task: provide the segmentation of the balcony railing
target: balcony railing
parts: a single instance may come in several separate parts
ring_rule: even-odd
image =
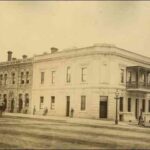
[[[132,88],[136,89],[135,88],[149,89],[150,89],[150,82],[148,85],[146,82],[142,82],[133,81],[129,82],[126,83],[127,89]]]
[[[130,78],[130,81],[127,81],[126,84],[127,89],[142,89],[143,92],[144,88],[146,90],[150,90],[150,81],[149,83],[150,77],[150,68],[146,68],[141,66],[129,66],[131,67],[127,67],[127,76],[129,80]],[[132,81],[133,80],[135,81]]]

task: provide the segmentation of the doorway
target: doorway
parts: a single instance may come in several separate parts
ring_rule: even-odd
[[[139,99],[136,99],[135,104],[135,118],[138,119],[139,115]]]
[[[7,99],[4,99],[4,112],[6,110],[7,106]]]
[[[14,99],[12,99],[11,102],[11,108],[10,112],[13,112],[14,110],[14,102],[15,104]]]
[[[19,113],[20,113],[23,107],[23,103],[22,99],[19,99],[19,111],[18,109]]]
[[[66,116],[68,117],[70,114],[70,96],[67,96],[66,99]]]
[[[108,97],[106,96],[102,96],[100,97],[99,108],[99,118],[107,118],[107,113],[108,101]]]

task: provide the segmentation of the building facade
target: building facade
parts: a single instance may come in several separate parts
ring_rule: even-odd
[[[32,95],[32,99],[31,110],[36,109],[36,114],[43,114],[46,109],[48,110],[47,115],[66,116],[70,116],[71,111],[73,108],[73,116],[77,117],[114,120],[116,112],[116,101],[115,96],[116,90],[120,91],[119,92],[118,110],[119,112],[118,119],[125,121],[135,120],[140,116],[140,111],[142,108],[143,114],[148,122],[150,118],[150,58],[124,50],[113,45],[105,44],[99,44],[88,47],[77,49],[59,51],[55,48],[52,48],[51,53],[47,54],[38,55],[34,57],[33,64],[33,74]]]
[[[32,58],[28,58],[24,54],[22,59],[18,59],[12,58],[12,52],[8,51],[8,61],[0,63],[0,102],[4,102],[4,108],[6,112],[29,113],[41,114],[59,116],[63,116],[70,117],[72,111],[74,117],[86,118],[103,119],[114,120],[116,115],[116,91],[119,91],[118,110],[118,119],[124,121],[130,121],[138,119],[141,109],[146,120],[146,121],[150,121],[150,58],[124,50],[113,45],[105,44],[92,45],[94,46],[77,49],[72,49],[60,51],[56,48],[52,48],[50,53],[44,53],[41,55],[37,55]]]
[[[29,113],[31,112],[30,106],[31,104],[31,99],[32,79],[32,71],[33,67],[32,62],[32,58],[27,58],[26,54],[22,56],[22,59],[20,59],[12,58],[12,53],[10,50],[8,53],[8,60],[5,62],[1,62],[0,65],[0,100],[3,104],[4,102],[4,109],[6,112]]]

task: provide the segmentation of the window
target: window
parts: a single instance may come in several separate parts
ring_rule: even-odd
[[[83,67],[82,69],[81,67],[81,80],[82,82],[86,82],[87,80],[87,67]]]
[[[2,85],[3,75],[1,73],[0,78],[0,85]]]
[[[26,72],[26,82],[28,85],[29,81],[29,72]]]
[[[131,98],[128,98],[128,112],[131,112]]]
[[[121,83],[124,83],[124,69],[121,69]]]
[[[71,82],[71,68],[69,67],[67,67],[67,71],[66,82],[69,83]]]
[[[41,84],[44,84],[44,72],[41,72]]]
[[[44,107],[44,97],[42,95],[40,98],[40,109],[43,109]]]
[[[150,100],[147,102],[149,102],[148,105],[148,110],[150,113]]]
[[[7,82],[7,74],[5,74],[4,77],[4,83],[6,86]]]
[[[147,80],[149,86],[150,84],[150,74],[149,72],[147,76],[149,77],[147,77],[148,79],[147,78],[148,82]]]
[[[23,80],[24,76],[24,72],[21,72],[21,84],[24,84],[24,78]]]
[[[123,97],[120,97],[120,106],[119,109],[120,107],[120,112],[123,112]]]
[[[86,97],[87,96],[83,95],[81,97],[81,110],[85,110],[86,108]]]
[[[103,62],[101,65],[101,82],[104,83],[104,84],[109,82],[109,70],[107,62]]]
[[[12,73],[12,84],[15,84],[15,73]]]
[[[54,110],[55,104],[55,96],[51,96],[51,110]]]
[[[145,99],[143,99],[142,102],[142,111],[145,112]]]
[[[127,76],[127,80],[130,84],[131,83],[132,77],[131,71],[128,71]]]
[[[51,72],[52,74],[52,78],[51,83],[54,84],[55,82],[55,73],[57,72],[53,71]]]

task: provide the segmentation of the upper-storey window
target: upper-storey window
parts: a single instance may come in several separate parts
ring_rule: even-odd
[[[142,73],[141,74],[140,82],[145,82],[146,78],[145,79],[145,75],[146,74]]]
[[[44,72],[41,72],[41,84],[44,84]]]
[[[24,84],[24,72],[21,72],[21,78],[20,81],[21,79],[21,84]]]
[[[8,84],[7,83],[7,74],[5,74],[4,77],[4,85]]]
[[[3,77],[2,73],[0,76],[0,85],[2,85]]]
[[[66,81],[68,83],[72,82],[71,81],[71,69],[72,68],[68,67],[67,68]]]
[[[56,71],[52,71],[51,74],[52,78],[51,79],[51,83],[54,84],[55,82],[55,77]]]
[[[15,73],[12,73],[12,84],[15,84]]]
[[[26,75],[26,82],[28,85],[29,81],[29,72],[27,70]]]
[[[82,82],[86,82],[87,80],[87,67],[82,67],[81,70],[81,80]]]
[[[131,83],[132,77],[131,71],[128,71],[127,74],[127,82]]]
[[[150,85],[150,73],[148,73],[148,85]]]
[[[124,83],[124,69],[119,70],[122,72],[120,72],[121,74],[121,83]]]
[[[101,67],[102,67],[101,70],[101,82],[104,83],[108,83],[109,79],[109,75],[108,64],[105,62],[104,62]]]

